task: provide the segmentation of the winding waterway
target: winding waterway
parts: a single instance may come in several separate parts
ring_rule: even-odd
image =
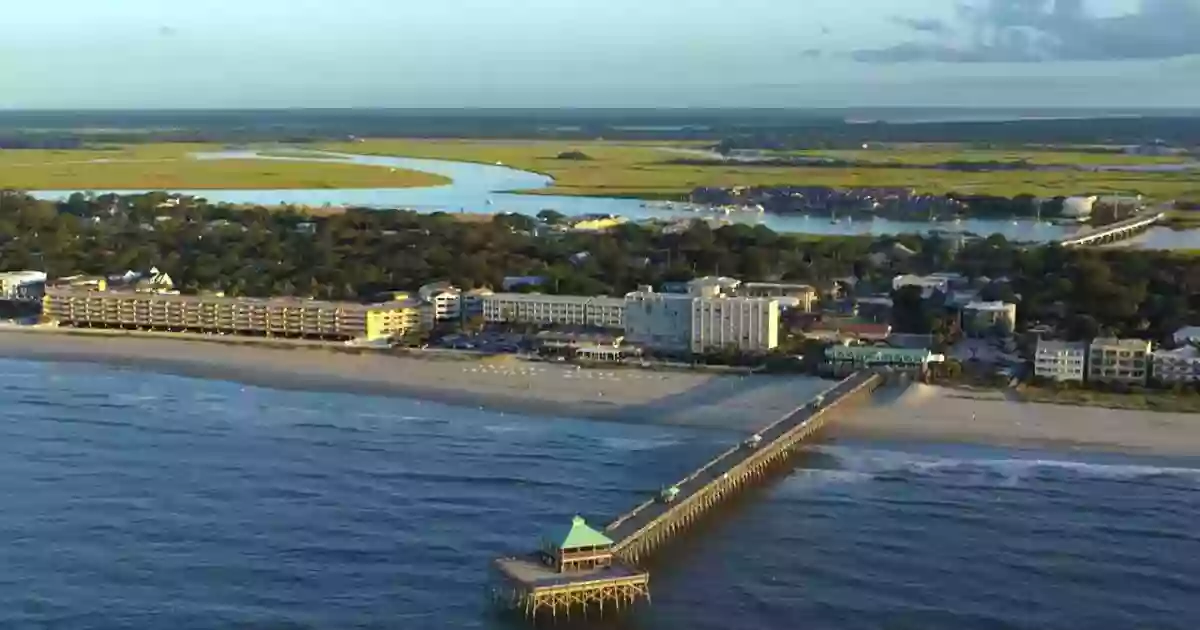
[[[494,616],[484,599],[488,563],[495,556],[526,550],[578,511],[598,522],[619,513],[741,437],[735,431],[528,417],[361,395],[275,390],[91,365],[0,360],[4,389],[0,410],[0,628],[225,630],[229,628],[331,630],[503,629],[529,627]],[[1200,572],[1200,469],[1195,461],[915,444],[842,443],[813,448],[794,473],[710,520],[663,555],[654,568],[654,604],[618,621],[586,626],[611,630],[687,629],[994,630],[1196,629],[1200,624],[1196,579]]]
[[[424,212],[498,213],[509,212],[532,215],[549,208],[570,216],[613,214],[636,220],[719,216],[636,199],[523,194],[514,191],[537,191],[554,185],[552,177],[504,166],[429,159],[325,153],[307,153],[289,157],[247,150],[196,154],[199,159],[247,159],[349,162],[362,165],[420,171],[448,177],[453,183],[432,187],[352,189],[257,189],[173,191],[205,198],[212,202],[243,203],[267,205],[288,204],[318,206],[328,205],[389,209],[404,208]],[[824,216],[736,213],[720,216],[732,222],[766,226],[776,231],[832,235],[881,235],[938,232],[950,234],[1004,235],[1007,239],[1025,242],[1043,242],[1063,238],[1081,228],[1031,220],[964,219],[952,222],[920,222],[883,219],[868,220],[844,218],[835,222]],[[1200,230],[1138,240],[1137,247],[1200,247]],[[42,198],[62,198],[64,191],[38,191],[33,194]],[[128,193],[146,191],[95,191]]]

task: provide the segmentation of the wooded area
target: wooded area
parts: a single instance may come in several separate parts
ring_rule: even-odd
[[[1163,339],[1181,325],[1200,323],[1200,258],[1157,251],[1020,246],[997,235],[966,243],[938,236],[862,237],[821,237],[776,233],[763,227],[736,225],[713,229],[698,221],[679,234],[628,223],[606,234],[559,232],[534,217],[501,214],[488,221],[464,221],[456,214],[358,210],[322,217],[297,211],[215,205],[186,199],[176,205],[163,193],[121,197],[73,195],[63,202],[40,201],[18,192],[0,192],[0,264],[6,269],[45,269],[53,278],[75,274],[114,274],[156,266],[170,274],[184,293],[210,289],[234,295],[294,295],[333,299],[365,299],[386,290],[410,290],[437,279],[465,287],[500,287],[505,276],[543,276],[545,292],[620,295],[637,287],[719,273],[747,280],[782,280],[828,287],[835,278],[856,276],[860,292],[889,292],[895,274],[949,271],[1011,281],[993,285],[986,298],[1018,301],[1021,327],[1041,322],[1059,326],[1073,339],[1113,334]],[[905,310],[905,300],[898,294],[896,320],[909,332],[926,332],[937,325],[932,313]],[[868,257],[873,253],[892,251],[896,241],[917,253],[910,256]]]

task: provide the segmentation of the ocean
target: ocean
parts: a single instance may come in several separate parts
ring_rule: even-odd
[[[405,400],[332,393],[281,391],[93,365],[0,360],[0,629],[94,630],[520,628],[526,624],[494,613],[484,597],[491,558],[532,548],[546,529],[562,527],[577,511],[597,524],[623,511],[740,436],[721,430],[526,417]],[[1075,629],[1140,628],[1192,630],[1200,626],[1200,461],[904,443],[835,442],[816,446],[796,458],[796,470],[726,508],[663,553],[652,568],[653,603],[627,616],[583,626],[608,629]]]

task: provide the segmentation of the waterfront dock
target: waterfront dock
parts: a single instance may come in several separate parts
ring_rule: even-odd
[[[853,374],[737,444],[720,453],[688,475],[609,523],[602,531],[593,530],[577,516],[568,535],[544,543],[542,551],[524,558],[502,558],[493,563],[501,578],[492,593],[498,604],[532,617],[547,613],[554,617],[570,614],[571,609],[615,610],[649,598],[649,573],[639,568],[648,556],[718,505],[762,479],[774,467],[785,461],[794,448],[812,437],[843,410],[868,397],[885,381],[883,374],[869,369]]]

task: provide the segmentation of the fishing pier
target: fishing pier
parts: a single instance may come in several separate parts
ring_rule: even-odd
[[[648,572],[639,568],[651,554],[723,502],[763,479],[769,471],[786,461],[793,448],[807,441],[842,411],[867,398],[886,380],[880,372],[868,370],[853,374],[744,440],[719,454],[689,474],[606,525],[602,530],[594,529],[577,516],[567,531],[546,539],[538,552],[522,557],[501,558],[493,562],[497,585],[492,595],[499,604],[533,618],[548,614],[554,618],[577,611],[619,609],[650,598]]]

